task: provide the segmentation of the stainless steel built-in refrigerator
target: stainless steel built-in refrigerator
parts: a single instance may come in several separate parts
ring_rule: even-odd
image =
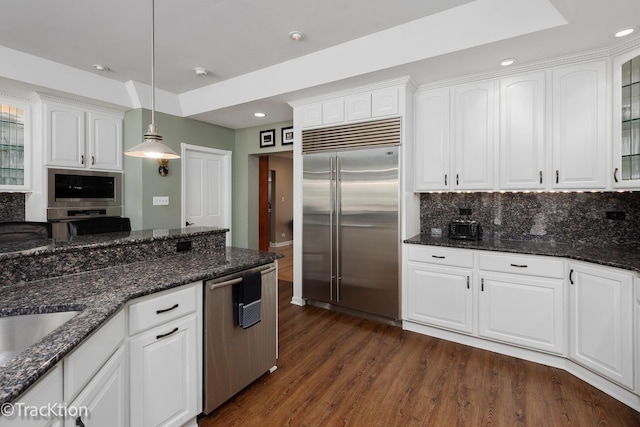
[[[374,148],[361,148],[343,151],[317,152],[303,155],[303,297],[310,300],[327,303],[397,320],[399,316],[399,189],[398,146],[383,146]]]

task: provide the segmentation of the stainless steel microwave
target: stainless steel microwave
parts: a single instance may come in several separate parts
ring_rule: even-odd
[[[48,220],[54,220],[85,217],[99,215],[120,216],[122,212],[122,188],[123,184],[122,173],[116,172],[104,172],[85,170],[61,169],[49,168],[47,174],[47,187],[48,191],[47,216]]]

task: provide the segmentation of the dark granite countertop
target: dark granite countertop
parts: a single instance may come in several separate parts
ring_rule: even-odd
[[[49,252],[51,253],[74,250],[80,248],[97,248],[109,246],[128,245],[136,243],[163,240],[178,239],[213,233],[227,233],[228,229],[209,227],[188,227],[190,228],[145,230],[116,233],[109,233],[69,237],[68,239],[36,239],[20,241],[0,241],[0,260],[10,258]]]
[[[151,261],[139,262],[26,283],[9,284],[0,286],[0,316],[20,314],[65,311],[81,311],[78,315],[50,334],[12,359],[8,364],[0,368],[0,404],[14,400],[39,378],[121,309],[129,300],[196,281],[209,279],[269,263],[282,256],[276,253],[227,247],[205,253],[185,252]],[[78,239],[75,244],[80,245],[80,240],[85,240],[83,244],[105,244],[110,239],[113,245],[113,236],[94,237],[86,239]],[[134,233],[124,239],[152,239],[148,232]],[[195,230],[189,229],[189,234],[194,234]]]
[[[404,241],[404,243],[457,248],[504,252],[511,253],[560,257],[624,269],[640,273],[640,247],[599,247],[580,244],[568,244],[527,241],[503,240],[483,240],[477,241],[455,240],[444,237],[434,237],[424,234],[419,234]]]

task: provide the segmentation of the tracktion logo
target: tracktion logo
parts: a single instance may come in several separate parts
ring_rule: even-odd
[[[89,414],[88,408],[84,406],[72,406],[65,404],[61,404],[57,403],[40,406],[27,405],[26,403],[5,403],[0,406],[0,412],[2,416],[9,418],[47,419],[52,418],[81,417],[87,418]]]

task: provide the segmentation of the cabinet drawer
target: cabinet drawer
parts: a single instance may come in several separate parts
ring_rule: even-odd
[[[538,256],[503,255],[495,254],[483,254],[479,254],[479,269],[484,270],[525,275],[560,278],[564,278],[564,263],[562,260]]]
[[[433,246],[413,245],[409,245],[408,250],[408,257],[410,261],[424,262],[439,265],[445,265],[469,268],[473,268],[473,252],[471,251],[451,249]]]
[[[126,329],[124,311],[120,311],[117,315],[106,324],[96,331],[89,339],[64,359],[64,399],[68,402],[76,395],[112,355],[124,339]]]
[[[129,308],[129,336],[146,329],[195,311],[197,298],[196,292],[198,288],[193,285],[159,294],[131,304]]]

